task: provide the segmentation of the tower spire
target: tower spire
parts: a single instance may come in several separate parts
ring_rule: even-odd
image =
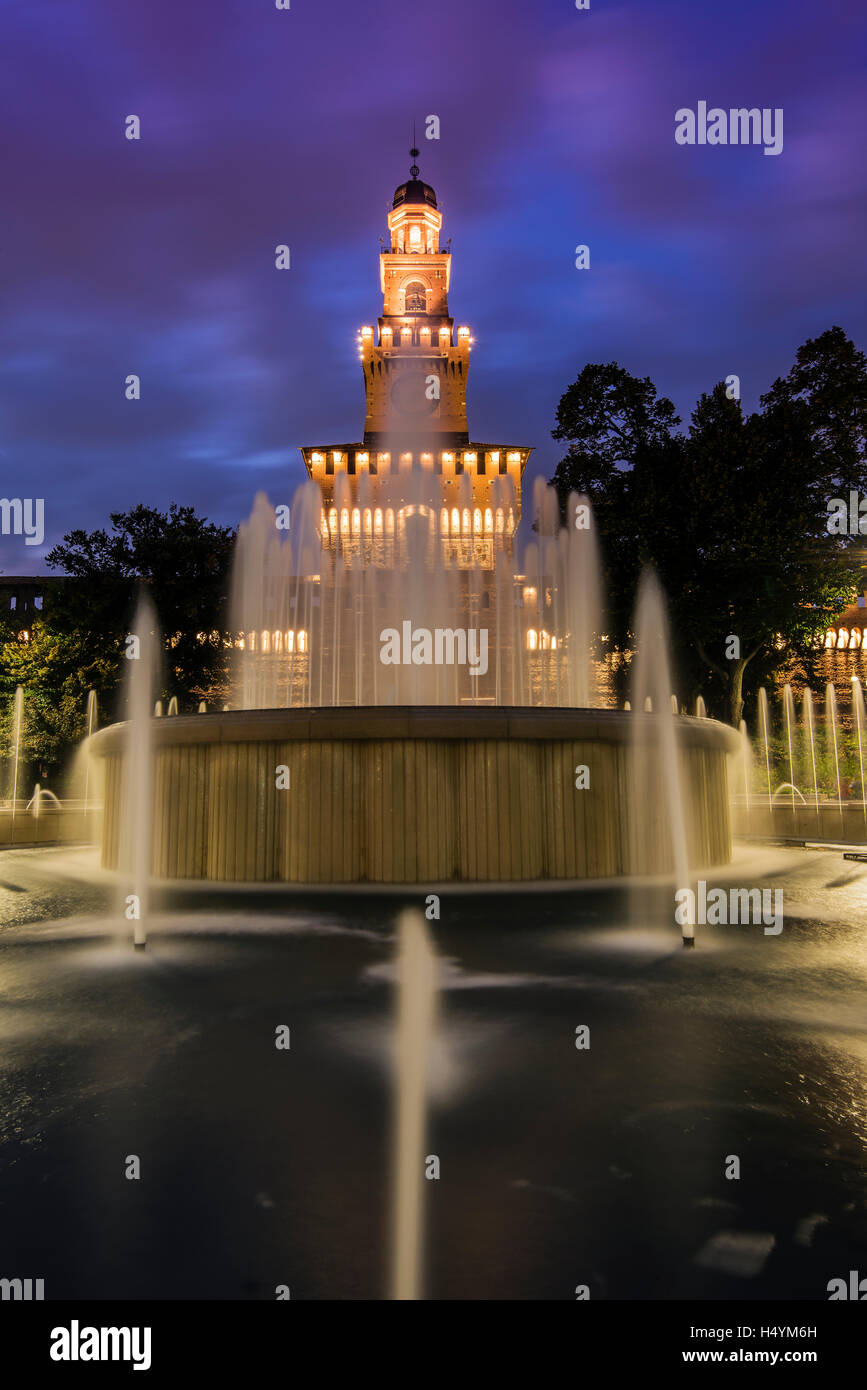
[[[419,156],[419,150],[416,145],[416,124],[414,119],[413,124],[412,147],[409,152],[414,162]],[[419,167],[413,162],[410,169],[411,178],[417,179],[419,174]]]

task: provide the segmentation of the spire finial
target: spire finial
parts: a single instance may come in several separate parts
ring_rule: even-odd
[[[416,146],[416,124],[414,119],[413,126],[412,147],[410,151],[411,158],[415,161],[419,155],[419,150]],[[413,162],[410,169],[410,174],[413,179],[417,179],[419,174],[419,167]]]

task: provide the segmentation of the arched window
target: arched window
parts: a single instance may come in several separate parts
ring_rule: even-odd
[[[426,294],[424,285],[420,282],[412,282],[405,288],[405,313],[425,313],[427,308]]]

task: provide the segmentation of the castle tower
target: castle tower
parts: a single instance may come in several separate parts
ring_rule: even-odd
[[[323,496],[323,536],[350,559],[352,550],[363,550],[364,520],[346,498],[354,499],[361,477],[369,478],[364,495],[374,510],[381,480],[391,480],[386,490],[393,503],[396,488],[419,470],[435,479],[439,503],[438,527],[446,553],[459,565],[473,563],[492,568],[496,548],[510,549],[521,510],[521,479],[532,449],[525,446],[470,441],[466,397],[472,339],[468,326],[456,327],[448,309],[452,254],[439,246],[443,219],[433,187],[419,179],[419,165],[412,163],[409,179],[396,188],[387,219],[388,240],[379,255],[382,308],[376,327],[365,325],[357,338],[367,401],[362,442],[303,447],[302,453],[309,476],[320,485]],[[511,489],[494,486],[497,479],[510,479]],[[512,499],[507,507],[500,505],[507,489]],[[350,531],[357,517],[358,538]]]
[[[361,330],[361,348],[366,394],[365,444],[371,447],[411,447],[422,436],[436,448],[454,449],[469,444],[466,410],[466,385],[469,366],[470,330],[461,326],[455,339],[453,319],[449,315],[448,298],[451,264],[451,251],[438,249],[442,221],[433,187],[418,180],[419,166],[412,164],[409,181],[397,187],[388,217],[389,244],[380,255],[380,280],[384,309],[378,321],[378,344],[370,327]]]

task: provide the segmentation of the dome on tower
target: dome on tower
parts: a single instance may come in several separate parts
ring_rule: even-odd
[[[395,191],[393,202],[393,209],[405,204],[426,204],[435,208],[438,207],[434,188],[418,179],[419,169],[414,162],[410,170],[410,179],[399,186]],[[414,160],[420,152],[414,146],[410,153]]]
[[[434,189],[429,185],[417,179],[411,179],[399,186],[395,191],[393,203],[393,209],[405,204],[426,204],[435,208],[438,206]]]

